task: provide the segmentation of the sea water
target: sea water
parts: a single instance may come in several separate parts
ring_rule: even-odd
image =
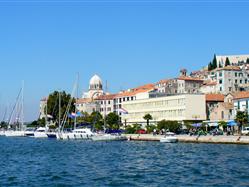
[[[171,144],[156,142],[103,142],[81,141],[60,141],[53,139],[15,138],[0,137],[0,186],[22,186],[26,187],[31,186],[91,186],[152,186],[249,186],[249,145],[199,144],[181,143]]]

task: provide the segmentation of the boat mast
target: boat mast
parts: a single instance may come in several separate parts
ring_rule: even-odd
[[[22,81],[22,88],[21,103],[21,126],[20,130],[23,130],[24,124],[24,81]]]
[[[59,120],[58,118],[59,131],[61,131],[61,101],[60,90],[59,93]]]
[[[75,112],[74,125],[74,129],[76,129],[77,119],[77,110],[76,103],[78,99],[79,84],[79,73],[77,73],[76,88],[76,93],[75,108]]]

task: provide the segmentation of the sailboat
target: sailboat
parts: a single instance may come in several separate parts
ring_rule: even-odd
[[[59,131],[56,135],[57,140],[58,139],[65,140],[85,139],[89,139],[93,136],[93,132],[88,128],[77,128],[77,113],[76,104],[75,107],[74,126],[73,130],[69,132],[65,132],[64,129],[65,124],[68,118],[68,116],[71,104],[72,104],[73,97],[72,96],[69,102],[65,113],[62,121],[62,125],[59,121]],[[75,92],[76,88],[78,91],[79,74],[77,77],[77,80],[74,87],[71,95],[73,96]],[[60,109],[59,111],[59,117],[60,115]],[[76,98],[78,98],[77,96]]]
[[[105,103],[104,112],[104,127],[105,133],[94,134],[91,138],[93,141],[123,141],[127,140],[127,137],[124,136],[119,133],[106,133],[106,113],[107,109],[106,106],[106,102],[103,103]],[[107,91],[107,82],[106,84],[106,93]]]
[[[10,137],[21,137],[25,136],[24,125],[24,81],[22,84],[22,88],[21,88],[16,100],[15,104],[11,112],[10,117],[8,123],[8,129],[9,130],[5,131],[5,136]],[[11,129],[11,124],[14,125],[14,130],[12,127]]]

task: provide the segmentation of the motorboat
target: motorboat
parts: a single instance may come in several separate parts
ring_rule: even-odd
[[[24,137],[25,135],[25,131],[19,130],[9,130],[5,131],[5,136],[8,137]]]
[[[90,139],[93,135],[93,131],[92,133],[91,129],[87,128],[83,128],[81,129],[75,129],[70,132],[60,132],[56,133],[56,137],[57,139],[68,140],[73,139],[71,140],[80,139]]]
[[[4,130],[0,130],[0,136],[4,136],[5,135],[5,131]]]
[[[25,133],[25,136],[31,137],[35,136],[34,135],[35,130],[33,128],[30,128],[26,129],[24,133]]]
[[[48,137],[47,134],[47,128],[43,127],[40,127],[37,129],[36,130],[34,133],[34,137],[37,138],[47,138]]]
[[[160,139],[160,142],[165,143],[176,143],[178,140],[176,136],[175,137],[175,133],[169,132],[167,132],[164,137]]]
[[[91,137],[93,138],[90,138],[94,141],[123,141],[127,140],[127,137],[123,136],[119,134],[109,134],[106,133],[102,134],[97,134]]]
[[[57,131],[56,133],[56,131],[52,131],[50,130],[46,133],[48,138],[56,138]]]

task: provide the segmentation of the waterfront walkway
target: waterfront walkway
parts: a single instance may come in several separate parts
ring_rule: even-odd
[[[176,138],[177,136],[179,142],[199,143],[214,143],[233,144],[249,144],[249,136],[233,136],[235,135],[228,136],[224,135],[214,136],[210,135],[204,136],[198,136],[180,135],[176,135]],[[125,135],[129,140],[134,141],[160,141],[160,138],[165,137],[162,135],[157,135],[153,136],[152,134],[127,134]]]

